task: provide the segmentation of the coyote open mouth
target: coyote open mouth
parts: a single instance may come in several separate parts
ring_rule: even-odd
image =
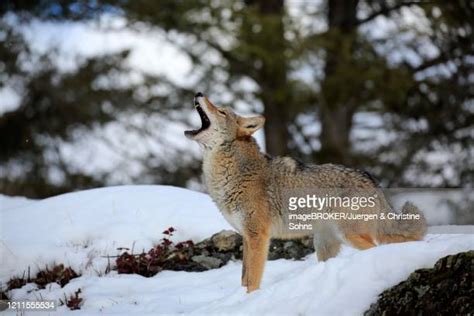
[[[185,131],[185,135],[190,136],[195,136],[201,132],[207,129],[210,125],[210,121],[208,117],[200,105],[198,101],[198,98],[203,96],[202,93],[197,93],[194,98],[194,105],[201,119],[201,127],[200,129],[192,130]]]

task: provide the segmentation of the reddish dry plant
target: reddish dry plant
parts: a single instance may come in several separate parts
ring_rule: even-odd
[[[58,283],[62,287],[68,283],[71,279],[79,277],[79,276],[72,268],[68,267],[64,267],[63,263],[52,267],[51,269],[46,266],[45,269],[39,271],[35,278],[25,277],[25,275],[18,277],[12,277],[7,283],[7,290],[9,290],[23,287],[26,283],[36,283],[39,288],[44,288],[48,284],[54,282]]]
[[[59,299],[60,305],[65,305],[71,310],[79,310],[83,302],[83,298],[79,297],[80,292],[81,294],[81,289],[79,288],[75,293],[70,295],[68,299],[65,294],[64,296],[64,300]]]
[[[60,264],[55,266],[50,270],[47,265],[44,270],[39,271],[36,277],[35,282],[40,288],[44,288],[48,284],[54,282],[58,283],[62,287],[67,284],[70,280],[79,276],[73,269],[69,267],[65,268],[63,264]]]
[[[6,293],[5,291],[0,291],[0,300],[9,300],[9,298]]]
[[[170,266],[187,262],[189,260],[188,249],[192,248],[194,244],[191,240],[186,241],[175,244],[168,238],[163,238],[160,243],[148,251],[137,255],[130,254],[125,252],[117,258],[116,262],[118,273],[125,274],[130,274],[135,273],[146,277],[150,277],[155,275],[164,269]],[[170,238],[175,230],[172,226],[162,233]]]
[[[13,277],[9,280],[7,282],[7,291],[14,289],[20,288],[27,284],[29,282],[31,282],[31,280],[29,280],[23,277],[19,277]]]

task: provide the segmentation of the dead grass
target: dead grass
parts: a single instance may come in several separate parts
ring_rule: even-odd
[[[55,282],[59,284],[62,288],[72,279],[79,277],[79,276],[71,267],[66,267],[62,264],[52,266],[51,268],[47,266],[43,269],[38,272],[34,278],[31,278],[30,275],[29,268],[26,276],[26,272],[21,276],[12,277],[7,283],[7,291],[14,289],[20,288],[29,283],[34,283],[38,285],[38,288],[44,288],[47,284]]]
[[[59,301],[60,305],[65,305],[71,310],[78,310],[80,309],[82,304],[83,304],[83,298],[79,297],[79,296],[82,292],[80,288],[76,291],[76,292],[68,297],[65,294],[64,296],[64,300],[60,299]]]

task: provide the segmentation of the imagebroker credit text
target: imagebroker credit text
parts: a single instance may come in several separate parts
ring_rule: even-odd
[[[327,213],[329,212],[313,212],[306,214],[288,214],[288,219],[291,220],[303,221],[320,220],[364,220],[362,221],[379,220],[419,220],[421,215],[417,214],[402,214],[390,212],[389,213],[371,214],[370,213],[364,214],[359,214],[339,212]]]

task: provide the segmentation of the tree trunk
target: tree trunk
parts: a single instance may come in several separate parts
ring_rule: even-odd
[[[344,92],[345,87],[350,87],[351,82],[347,82],[341,81],[340,73],[344,71],[350,71],[352,46],[353,46],[357,28],[356,23],[356,17],[358,0],[328,0],[328,24],[329,28],[327,34],[329,44],[326,51],[327,54],[324,72],[325,76],[321,86],[322,101],[320,107],[320,111],[322,128],[320,140],[321,144],[320,158],[322,162],[329,162],[346,164],[350,164],[351,153],[349,140],[354,112],[354,105],[351,101],[351,96]]]
[[[352,121],[353,113],[344,107],[340,107],[332,108],[328,106],[322,106],[321,109],[321,153],[322,162],[328,162],[342,164],[350,164],[350,133],[352,126]]]
[[[246,3],[251,10],[255,9],[256,16],[255,19],[261,30],[253,31],[249,38],[250,44],[258,48],[259,52],[255,61],[259,61],[255,65],[256,70],[254,78],[260,87],[259,97],[264,105],[264,116],[266,117],[265,130],[266,151],[271,155],[284,155],[288,154],[289,135],[288,131],[289,111],[289,89],[287,79],[288,63],[285,56],[286,42],[284,35],[283,15],[284,15],[284,0],[247,0]]]

